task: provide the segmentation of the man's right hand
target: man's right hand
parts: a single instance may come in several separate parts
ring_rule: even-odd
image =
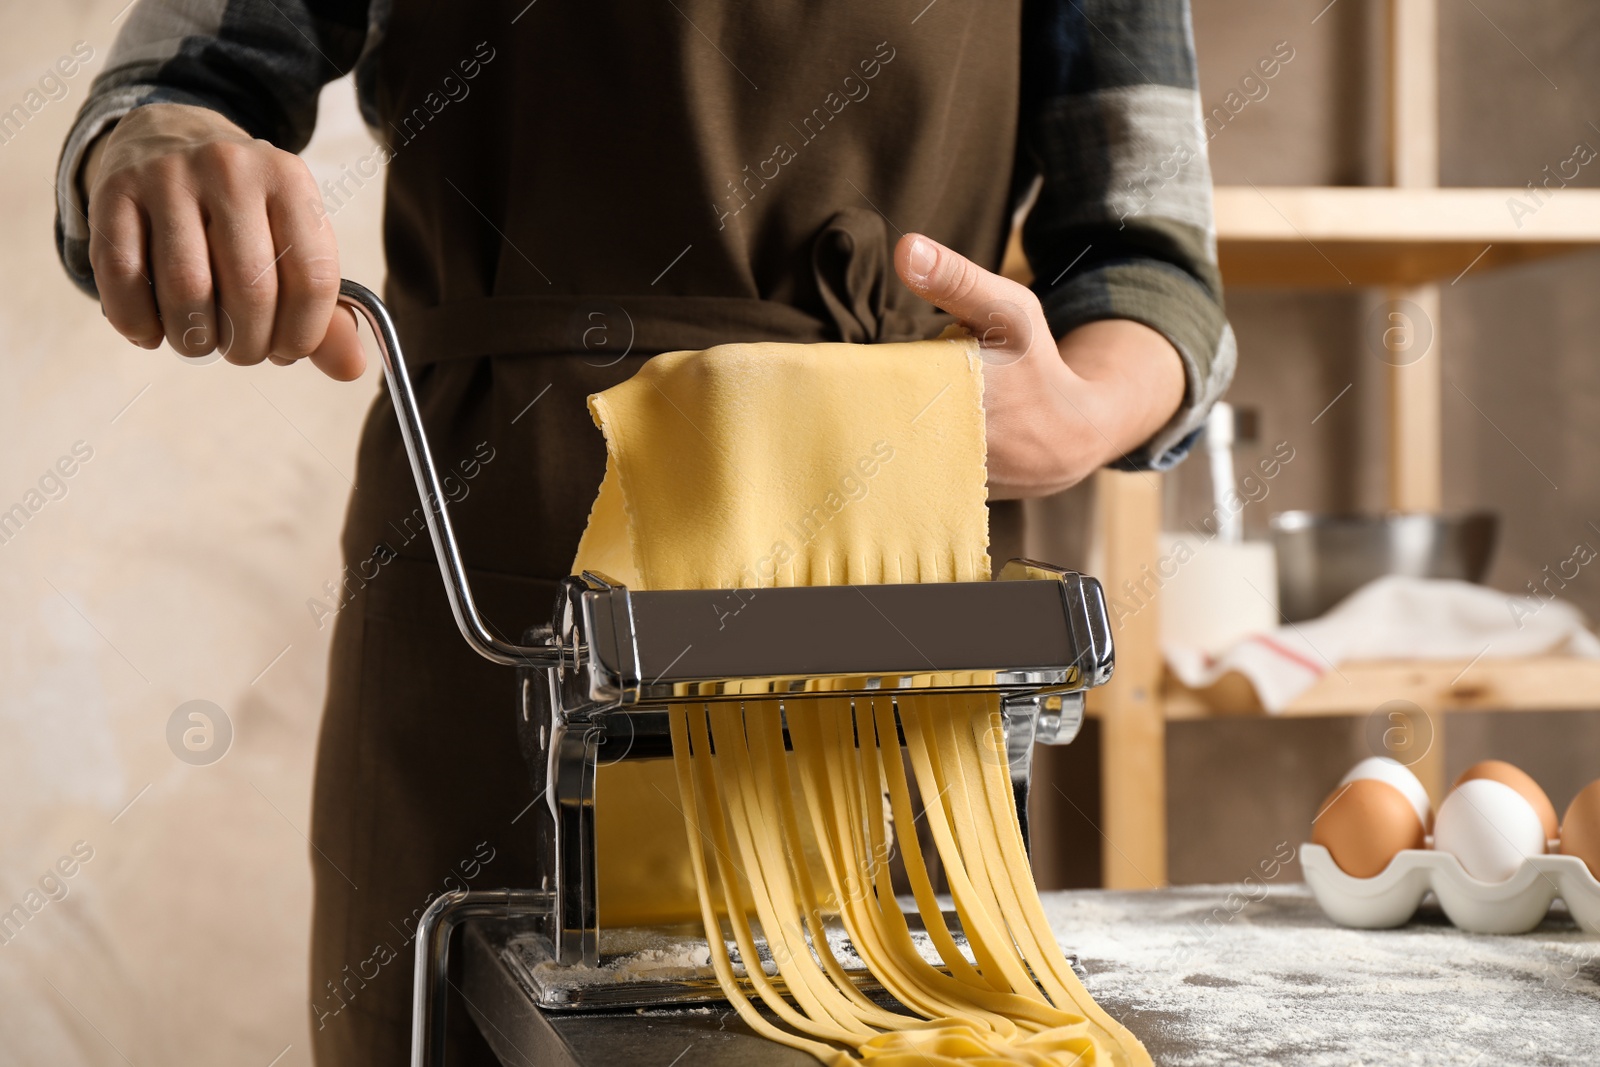
[[[91,233],[89,255],[106,317],[117,331],[135,344],[154,349],[164,336],[175,352],[192,358],[220,351],[230,363],[252,365],[268,359],[280,365],[307,358],[328,376],[343,381],[360,377],[366,363],[353,315],[338,311],[339,262],[335,236],[310,173],[299,157],[254,138],[213,110],[185,105],[153,104],[134,109],[94,145],[82,169]]]

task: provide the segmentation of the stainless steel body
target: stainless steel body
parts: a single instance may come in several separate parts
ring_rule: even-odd
[[[1299,510],[1274,515],[1270,521],[1277,562],[1280,610],[1290,622],[1318,617],[1364,584],[1386,575],[1481,581],[1487,572],[1495,543],[1498,520],[1491,512],[1476,512],[1454,517],[1424,514],[1356,515],[1320,515]]]
[[[992,694],[999,699],[1010,773],[1024,833],[1033,743],[1069,743],[1082,724],[1084,692],[1109,680],[1115,658],[1104,596],[1096,580],[1044,564],[1012,560],[995,582],[776,589],[632,591],[603,575],[586,572],[563,581],[548,624],[536,626],[517,645],[494,635],[478,613],[392,321],[376,295],[346,280],[340,296],[372,326],[455,620],[468,644],[491,661],[518,667],[519,735],[537,794],[539,887],[446,895],[433,902],[418,929],[412,1063],[437,1062],[449,930],[465,918],[493,915],[528,917],[552,968],[598,968],[603,961],[596,883],[595,774],[600,762],[670,758],[667,704],[729,701],[777,703],[784,714],[802,713],[804,698],[820,696],[876,702],[936,691]],[[702,977],[634,983],[634,988],[574,997],[571,982],[545,981],[538,1001],[547,1009],[716,997]]]

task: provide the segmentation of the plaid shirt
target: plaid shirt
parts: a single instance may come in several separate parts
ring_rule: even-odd
[[[1115,465],[1131,469],[1166,469],[1187,454],[1209,409],[1231,382],[1236,359],[1234,336],[1224,316],[1211,203],[1211,186],[1187,0],[1030,0],[1024,10],[1016,195],[1019,206],[1032,200],[1023,225],[1023,241],[1050,326],[1057,337],[1089,321],[1112,318],[1136,320],[1165,335],[1182,357],[1188,383],[1179,412],[1147,444]],[[295,152],[311,139],[320,88],[353,68],[363,113],[378,135],[372,62],[383,43],[388,0],[144,0],[131,9],[104,71],[97,77],[64,147],[58,170],[57,246],[68,273],[87,293],[96,292],[88,257],[88,226],[76,179],[89,144],[129,110],[148,103],[181,103],[213,108],[253,135]]]

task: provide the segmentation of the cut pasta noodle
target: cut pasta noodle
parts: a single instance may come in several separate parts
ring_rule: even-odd
[[[1137,1039],[1093,1002],[1056,944],[1031,879],[1006,768],[997,703],[993,697],[930,694],[868,701],[822,696],[783,702],[684,704],[670,709],[674,758],[702,917],[719,983],[741,1017],[755,1032],[839,1065],[868,1060],[878,1067],[941,1067],[965,1064],[1137,1065],[1151,1062]],[[902,834],[903,861],[924,924],[944,966],[923,959],[891,884],[880,798],[886,790],[897,826],[928,820],[976,966],[962,956],[939,904],[913,833]],[[905,1010],[885,1009],[853,987],[824,932],[824,921],[835,911],[869,972]],[[919,795],[937,799],[915,812],[897,737],[897,721],[906,739]],[[782,990],[758,964],[757,931],[765,938]],[[746,996],[724,939],[731,934],[755,997]],[[822,871],[810,870],[806,834],[821,848]],[[798,777],[804,807],[797,811],[790,773]],[[784,751],[784,720],[793,752]]]
[[[932,690],[862,698],[818,692],[760,701],[687,701],[669,707],[674,770],[698,909],[721,990],[753,1031],[835,1066],[867,1061],[878,1067],[1007,1064],[1134,1067],[1151,1063],[1141,1043],[1091,999],[1056,943],[1033,882],[1017,817],[997,696]],[[737,587],[755,572],[772,585],[987,578],[981,389],[975,343],[955,339],[896,346],[746,345],[657,357],[636,378],[590,400],[608,445],[608,470],[574,569],[606,570],[636,588]],[[833,458],[878,455],[871,491],[851,500],[847,522],[829,505],[825,534],[798,546],[769,543],[770,533],[838,484]],[[879,1003],[854,985],[824,929],[834,918],[892,1004]],[[925,819],[971,959],[964,956],[945,915],[914,827]],[[892,882],[887,858],[897,846],[923,928],[939,959],[924,959]],[[949,409],[920,430],[914,424],[937,401]],[[783,557],[770,574],[744,561]],[[757,938],[765,942],[773,973],[763,968]]]

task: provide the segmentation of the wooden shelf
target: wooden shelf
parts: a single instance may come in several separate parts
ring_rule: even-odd
[[[1476,272],[1600,246],[1600,190],[1565,188],[1545,195],[1543,204],[1526,213],[1513,213],[1507,201],[1534,204],[1527,189],[1501,188],[1298,187],[1217,186],[1215,204],[1219,262],[1226,285],[1336,288],[1346,286],[1411,285],[1453,280],[1469,269]]]
[[[1465,661],[1377,661],[1346,664],[1326,675],[1282,712],[1268,713],[1261,706],[1248,682],[1240,675],[1227,675],[1215,685],[1203,690],[1190,689],[1168,674],[1164,683],[1162,701],[1168,721],[1231,717],[1302,717],[1367,715],[1389,700],[1407,700],[1428,711],[1547,711],[1600,710],[1600,661],[1565,657],[1530,657]],[[1094,692],[1090,694],[1090,714],[1099,713]]]

